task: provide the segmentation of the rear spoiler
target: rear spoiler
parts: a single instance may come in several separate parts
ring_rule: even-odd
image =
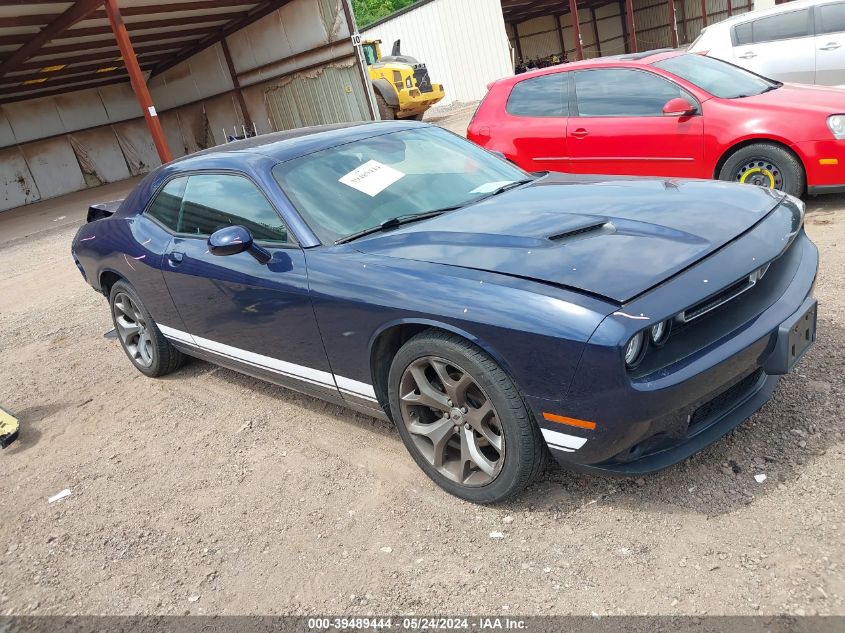
[[[108,217],[114,214],[118,210],[124,199],[100,203],[89,206],[86,221],[88,223]]]

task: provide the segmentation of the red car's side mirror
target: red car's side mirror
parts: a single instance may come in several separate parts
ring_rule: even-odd
[[[671,117],[681,117],[696,114],[697,108],[691,104],[685,98],[680,97],[669,100],[663,107],[662,112],[664,116]]]

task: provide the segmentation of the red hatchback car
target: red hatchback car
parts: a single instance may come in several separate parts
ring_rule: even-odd
[[[794,195],[845,192],[845,90],[812,86],[782,84],[713,58],[679,52],[654,52],[584,61],[544,69],[494,82],[469,125],[468,138],[484,147],[501,154],[528,171],[557,171],[577,173],[703,178],[714,178],[777,188]]]

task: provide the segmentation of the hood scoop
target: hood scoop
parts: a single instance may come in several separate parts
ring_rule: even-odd
[[[553,242],[562,243],[567,243],[595,235],[605,235],[615,233],[615,227],[605,218],[584,226],[575,228],[549,236],[548,239]]]

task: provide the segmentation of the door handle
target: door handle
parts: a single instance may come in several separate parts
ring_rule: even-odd
[[[826,51],[835,50],[841,47],[842,46],[835,42],[829,42],[829,43],[819,49],[820,50]]]
[[[180,252],[171,252],[168,256],[169,261],[173,264],[179,264],[183,262],[184,257],[184,253]]]
[[[586,129],[582,128],[578,128],[572,132],[572,136],[576,138],[583,138],[587,136],[588,135],[588,131]]]
[[[757,56],[756,53],[752,52],[753,51],[749,51],[744,54],[738,57],[741,59],[751,59]]]

